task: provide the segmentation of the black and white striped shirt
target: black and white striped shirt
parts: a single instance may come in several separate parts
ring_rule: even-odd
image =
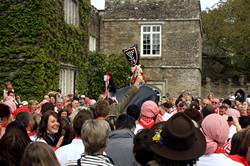
[[[83,154],[80,159],[81,160],[68,161],[70,162],[65,165],[69,166],[114,166],[112,159],[105,155],[96,155],[94,156]]]

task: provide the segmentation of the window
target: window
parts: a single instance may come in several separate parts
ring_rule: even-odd
[[[161,56],[161,25],[142,25],[141,28],[141,55],[144,56]]]
[[[64,18],[66,23],[78,26],[79,24],[79,5],[77,0],[64,0]]]
[[[74,94],[75,80],[76,73],[76,69],[72,68],[73,67],[63,65],[63,66],[60,71],[59,80],[59,87],[61,90],[63,95]]]
[[[96,38],[92,36],[90,36],[89,39],[89,51],[96,51]]]

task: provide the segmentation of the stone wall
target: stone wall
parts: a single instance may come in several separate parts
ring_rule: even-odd
[[[232,94],[234,95],[235,92],[239,89],[241,89],[245,91],[245,93],[250,95],[250,82],[246,82],[244,78],[241,77],[238,81],[239,82],[233,82],[232,79],[229,78],[229,79],[225,81],[226,80],[220,80],[212,81],[208,76],[204,82],[203,81],[202,90],[202,97],[206,97],[207,95],[210,91],[214,93],[216,97],[225,98]]]
[[[200,14],[200,2],[197,0],[143,0],[106,0],[105,3],[105,19],[129,19],[127,18],[134,19],[173,19],[194,18],[198,18]]]
[[[96,38],[96,51],[99,51],[100,49],[100,28],[101,24],[100,26],[101,17],[98,10],[94,7],[92,5],[91,10],[89,18],[90,16],[89,20],[90,19],[88,27],[88,34]]]
[[[100,32],[100,51],[109,54],[122,54],[122,49],[126,48],[132,44],[137,44],[140,51],[141,29],[141,25],[161,25],[162,38],[161,53],[161,57],[142,57],[141,62],[145,67],[145,73],[149,84],[153,87],[160,91],[161,95],[165,95],[165,93],[169,93],[173,95],[177,95],[182,91],[188,89],[192,91],[196,95],[201,95],[201,64],[202,60],[201,53],[201,43],[200,10],[200,2],[196,0],[113,0],[106,0],[105,7],[105,11],[101,13]]]
[[[191,69],[175,68],[177,69],[169,68],[148,68],[146,67],[144,71],[145,71],[146,79],[152,84],[155,82],[161,81],[162,82],[166,82],[165,85],[165,92],[162,92],[162,95],[165,95],[167,93],[174,96],[178,96],[184,90],[188,90],[193,93],[192,94],[196,96],[200,96],[201,88],[201,79],[200,70],[196,69]]]
[[[145,73],[149,81],[153,83],[159,81],[166,81],[166,91],[161,93],[170,93],[175,95],[183,90],[188,89],[193,90],[195,94],[200,95],[201,89],[201,72],[200,74],[201,66],[201,38],[199,25],[199,21],[170,21],[166,22],[162,22],[162,56],[153,58],[143,57],[141,62],[145,67]],[[142,24],[142,22],[134,21],[103,21],[103,30],[102,37],[103,35],[102,51],[109,54],[116,53],[122,53],[122,49],[126,48],[133,43],[138,44],[140,50],[140,27]]]

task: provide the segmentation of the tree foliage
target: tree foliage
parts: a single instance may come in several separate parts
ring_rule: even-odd
[[[204,35],[204,48],[203,53],[211,59],[217,59],[216,61],[223,65],[225,70],[220,74],[231,75],[237,75],[241,74],[250,75],[250,34],[250,0],[228,0],[227,1],[219,4],[218,7],[212,10],[204,11],[202,14],[202,21],[205,34]]]
[[[125,86],[129,84],[130,68],[129,64],[126,59],[125,56],[119,55],[113,55],[115,54],[109,55],[101,54],[96,52],[92,52],[87,58],[87,63],[88,65],[85,72],[87,77],[87,84],[88,86],[86,94],[87,95],[93,98],[98,98],[99,95],[104,92],[105,89],[104,84],[104,75],[108,72],[111,76],[117,89]]]

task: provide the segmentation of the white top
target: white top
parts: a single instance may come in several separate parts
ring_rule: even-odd
[[[61,166],[66,166],[66,163],[68,163],[73,160],[73,161],[77,160],[81,158],[81,154],[85,152],[85,148],[81,139],[75,139],[77,138],[73,139],[72,143],[61,147],[56,150],[55,153],[58,160]]]
[[[97,155],[93,156],[84,154],[81,157],[81,159],[79,164],[82,166],[114,166],[113,163],[110,158],[105,155]],[[78,166],[77,160],[73,161],[69,162],[71,163],[67,163],[67,166]]]
[[[167,121],[173,114],[165,112],[163,116],[162,115],[163,121]]]
[[[236,126],[232,125],[229,127],[229,134],[228,138],[230,139],[234,136],[233,135],[237,133],[237,129]]]
[[[42,142],[47,144],[47,143],[43,138],[39,138],[35,137],[37,138],[32,139],[34,138],[30,139],[34,142]]]
[[[244,166],[244,165],[238,162],[234,161],[227,157],[223,154],[218,154],[214,153],[212,154],[204,155],[200,157],[196,164],[196,166]]]
[[[138,123],[136,123],[136,127],[134,131],[134,133],[135,135],[143,129],[145,128]]]

